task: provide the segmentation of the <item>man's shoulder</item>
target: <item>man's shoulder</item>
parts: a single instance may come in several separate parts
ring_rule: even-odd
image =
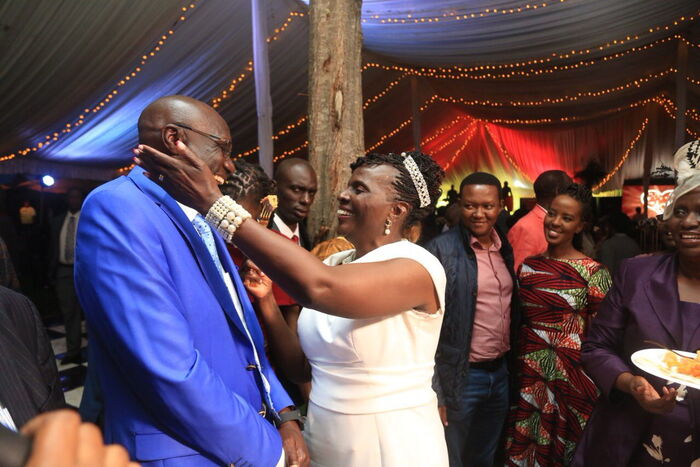
[[[433,252],[437,250],[443,249],[456,246],[461,244],[461,233],[459,227],[455,226],[449,230],[440,234],[436,237],[430,240],[425,246],[426,250]]]
[[[127,207],[130,210],[137,207],[144,207],[144,202],[148,197],[129,177],[122,176],[97,187],[86,198],[81,211],[81,217],[88,217],[93,214],[95,209],[113,209],[124,214]]]

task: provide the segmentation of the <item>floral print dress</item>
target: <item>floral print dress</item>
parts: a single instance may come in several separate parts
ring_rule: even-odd
[[[553,259],[536,255],[525,260],[519,272],[520,295],[523,306],[523,324],[520,331],[518,345],[518,375],[520,387],[518,403],[509,413],[506,466],[553,466],[568,465],[591,412],[598,393],[596,386],[583,371],[580,360],[581,345],[589,320],[593,317],[611,285],[610,274],[604,266],[589,258],[571,259]]]

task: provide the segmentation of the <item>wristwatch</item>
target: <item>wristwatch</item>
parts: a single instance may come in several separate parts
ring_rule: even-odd
[[[303,417],[299,409],[294,408],[294,409],[282,413],[278,413],[279,419],[277,422],[277,427],[281,426],[284,423],[290,421],[296,421],[303,432],[304,427],[305,417]]]

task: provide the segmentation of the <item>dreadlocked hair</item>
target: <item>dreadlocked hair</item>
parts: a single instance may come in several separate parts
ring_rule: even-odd
[[[234,161],[235,170],[220,187],[223,194],[227,195],[236,200],[246,197],[253,193],[255,200],[259,201],[266,196],[274,192],[275,184],[258,164],[252,164],[239,159]]]
[[[581,184],[573,183],[567,186],[563,191],[559,192],[559,195],[565,195],[570,197],[579,202],[582,207],[582,219],[586,222],[591,221],[593,211],[592,207],[593,199],[591,191],[585,186]]]
[[[382,165],[388,165],[393,167],[400,173],[392,183],[396,193],[396,200],[408,203],[412,208],[407,217],[404,227],[410,226],[421,220],[433,212],[436,201],[440,198],[442,192],[440,188],[444,175],[444,171],[430,156],[417,151],[403,153],[406,155],[391,153],[387,154],[371,153],[363,157],[359,157],[350,167],[352,171],[362,167],[372,167]],[[430,196],[430,205],[420,208],[419,194],[408,170],[404,164],[404,159],[408,156],[412,157],[424,179]]]

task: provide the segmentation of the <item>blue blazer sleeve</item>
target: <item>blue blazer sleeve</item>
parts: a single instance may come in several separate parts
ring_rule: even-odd
[[[172,258],[166,258],[152,209],[137,205],[148,198],[134,200],[132,194],[107,190],[92,194],[81,213],[78,237],[79,246],[76,278],[83,304],[90,303],[90,328],[109,349],[109,355],[143,404],[170,435],[196,450],[209,455],[224,464],[275,465],[280,457],[282,446],[279,434],[271,424],[259,416],[256,409],[229,388],[201,357],[194,345],[178,294],[169,278]],[[274,379],[276,389],[280,384]]]

